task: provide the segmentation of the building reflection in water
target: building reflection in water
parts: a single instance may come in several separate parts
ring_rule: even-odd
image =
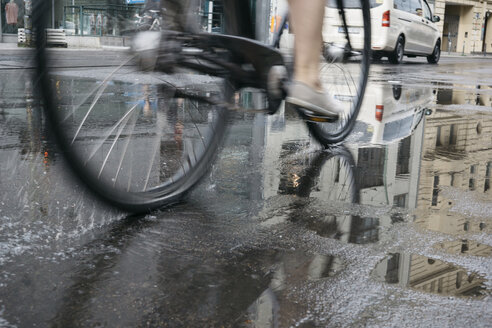
[[[392,253],[377,265],[373,273],[378,280],[391,284],[396,284],[402,287],[409,287],[416,290],[435,294],[452,296],[485,297],[491,293],[485,289],[485,279],[477,274],[470,273],[464,268],[447,263],[439,260],[435,260],[421,255],[416,255],[401,253]]]
[[[264,196],[289,195],[314,198],[326,202],[327,207],[334,199],[363,205],[388,206],[412,211],[416,210],[416,223],[423,227],[445,233],[463,233],[485,230],[485,224],[468,218],[462,214],[449,212],[450,203],[439,191],[446,185],[461,189],[489,194],[492,163],[492,153],[488,141],[492,139],[492,119],[487,114],[465,115],[453,111],[436,109],[436,101],[444,96],[428,88],[407,88],[403,86],[371,83],[359,119],[347,145],[353,160],[352,175],[357,175],[357,197],[335,199],[341,176],[347,178],[339,159],[316,164],[316,157],[306,151],[311,145],[310,141],[303,140],[298,136],[304,132],[301,127],[286,123],[280,118],[272,117],[266,141],[266,149],[273,150],[265,155],[265,161],[275,162],[275,158],[282,158],[281,165],[265,177]],[[412,254],[393,254],[376,269],[387,281],[425,291],[451,295],[484,295],[483,278],[447,263]],[[358,244],[376,242],[380,239],[380,229],[402,220],[406,212],[392,211],[378,216],[333,214],[315,216],[300,203],[296,203],[296,208],[290,211],[290,220],[300,223],[322,236]],[[464,239],[454,242],[443,242],[439,246],[458,253],[479,256],[490,256],[490,246]],[[475,95],[463,99],[473,99],[473,103],[481,106],[488,98]]]
[[[268,327],[286,327],[291,325],[290,318],[293,313],[299,313],[299,311],[306,311],[303,305],[289,301],[288,294],[292,288],[306,281],[313,281],[331,277],[335,275],[343,269],[343,263],[338,257],[317,254],[313,255],[309,255],[303,252],[295,251],[297,252],[283,252],[277,253],[275,269],[272,274],[269,286],[263,292],[249,307],[247,313],[247,317],[248,327],[255,327],[259,328]]]
[[[488,257],[492,256],[492,247],[488,245],[474,241],[466,239],[460,240],[443,242],[436,246],[450,253],[457,254],[466,254],[483,257]]]
[[[421,175],[419,185],[419,192],[418,209],[426,215],[420,215],[416,222],[424,228],[450,234],[460,234],[483,231],[486,227],[484,222],[450,210],[454,205],[455,199],[445,197],[444,189],[456,190],[460,193],[470,192],[478,203],[491,201],[490,180],[492,164],[492,149],[489,144],[492,137],[492,116],[484,111],[467,112],[461,115],[459,106],[480,105],[485,104],[490,97],[480,95],[475,92],[454,91],[450,89],[439,90],[437,98],[438,110],[427,118],[422,153]],[[447,106],[439,109],[443,105],[450,105],[453,110],[449,110]]]
[[[437,92],[437,109],[426,117],[424,134],[422,139],[421,158],[418,168],[420,175],[417,186],[415,202],[417,210],[415,222],[423,228],[454,236],[465,236],[469,234],[483,231],[487,228],[484,221],[458,211],[453,211],[454,202],[467,191],[478,204],[490,202],[490,179],[492,163],[492,151],[490,147],[490,141],[492,137],[492,117],[483,111],[469,112],[462,114],[460,105],[480,106],[486,105],[488,98],[475,93],[455,92],[450,88]],[[389,283],[396,283],[403,287],[409,287],[422,291],[446,295],[482,297],[490,293],[485,287],[483,277],[462,268],[441,261],[428,258],[420,255],[395,253],[379,264],[374,273],[381,279]],[[439,249],[459,255],[491,256],[491,246],[465,238],[459,240],[443,242],[435,246]],[[447,187],[453,197],[449,197],[443,192]]]
[[[369,83],[366,97],[353,133],[346,144],[347,154],[320,155],[312,150],[316,145],[301,136],[306,133],[303,125],[292,120],[285,122],[294,113],[286,112],[270,117],[267,127],[265,149],[270,150],[263,156],[266,169],[263,189],[265,198],[274,197],[278,195],[294,195],[298,197],[309,197],[320,200],[326,206],[341,203],[351,204],[355,203],[372,206],[392,206],[410,209],[416,208],[422,143],[424,135],[424,116],[429,113],[428,107],[433,102],[435,95],[431,89],[425,88],[410,89],[397,85]],[[369,243],[378,241],[380,228],[401,220],[401,215],[395,213],[378,216],[345,214],[321,215],[314,217],[304,210],[302,206],[298,206],[290,215],[291,220],[301,223],[325,237],[329,237],[352,243]],[[354,195],[349,196],[351,190],[357,190]]]

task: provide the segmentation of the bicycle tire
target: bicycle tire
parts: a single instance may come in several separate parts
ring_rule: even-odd
[[[344,8],[344,0],[333,0],[327,2],[325,9],[325,19],[323,29],[323,60],[321,64],[320,75],[323,86],[329,93],[342,103],[345,111],[336,122],[317,122],[308,120],[307,125],[312,134],[321,144],[326,146],[342,142],[352,131],[362,104],[369,74],[371,47],[370,5],[368,0],[358,0],[350,2],[350,8]],[[274,46],[279,45],[283,31],[286,25],[282,23],[282,28],[274,38]],[[341,14],[344,13],[345,23]],[[339,19],[335,17],[337,11]]]
[[[360,202],[360,191],[358,180],[357,168],[351,152],[343,144],[316,152],[308,156],[307,167],[298,164],[294,169],[287,167],[286,170],[291,174],[295,173],[296,179],[289,184],[283,183],[281,191],[285,193],[297,195],[296,209],[290,213],[290,220],[307,228],[314,231],[321,236],[346,240],[350,238],[348,233],[353,221],[358,219],[350,210],[351,206]],[[312,212],[317,213],[314,217]]]
[[[309,166],[301,178],[296,195],[300,197],[310,197],[312,196],[323,199],[324,202],[335,201],[358,204],[360,200],[360,191],[357,176],[356,164],[351,152],[343,145],[339,145],[320,152],[312,159]],[[324,186],[319,184],[322,179]]]
[[[68,57],[59,56],[59,52],[47,51],[46,38],[43,32],[51,5],[46,1],[36,1],[33,13],[33,23],[36,30],[37,56],[36,85],[42,100],[48,122],[60,150],[76,177],[95,194],[113,206],[134,213],[144,213],[177,202],[200,180],[211,165],[225,133],[227,118],[227,111],[224,99],[230,94],[227,80],[198,74],[183,67],[174,66],[172,73],[143,70],[134,55],[126,52],[71,52]],[[132,28],[123,28],[127,21],[118,21],[127,39]],[[96,65],[88,64],[91,56]]]

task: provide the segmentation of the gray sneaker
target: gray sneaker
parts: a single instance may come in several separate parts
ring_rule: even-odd
[[[309,111],[316,115],[323,116],[334,119],[338,119],[339,115],[343,110],[340,102],[325,92],[318,91],[299,81],[293,81],[290,86],[288,92],[288,96],[285,98],[287,103],[300,107]]]

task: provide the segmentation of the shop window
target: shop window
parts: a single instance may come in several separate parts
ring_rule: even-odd
[[[124,30],[122,23],[123,18],[133,18],[136,13],[143,14],[144,8],[141,4],[131,4],[125,5],[93,3],[95,4],[77,5],[67,5],[63,7],[63,14],[64,20],[56,23],[57,27],[65,29],[66,35],[80,35],[89,36],[93,35],[104,36],[116,36],[121,34]],[[150,6],[148,9],[156,9]],[[131,24],[137,24],[136,21]]]
[[[17,34],[19,28],[24,28],[24,21],[25,9],[23,0],[1,0],[1,6],[2,24],[1,28],[3,33],[8,34]]]

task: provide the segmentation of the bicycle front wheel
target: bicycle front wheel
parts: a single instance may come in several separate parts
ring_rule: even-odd
[[[371,46],[370,2],[366,0],[328,0],[325,9],[325,18],[323,28],[323,61],[321,65],[320,77],[324,88],[343,106],[343,112],[337,121],[320,123],[314,122],[308,122],[309,129],[318,140],[325,145],[341,142],[349,135],[355,124],[362,103],[369,74]]]
[[[43,34],[44,18],[49,16],[49,2],[38,0],[34,21],[38,30],[37,69],[38,87],[43,100],[46,114],[62,153],[77,176],[98,196],[121,209],[133,212],[145,212],[178,201],[204,174],[211,164],[224,134],[227,112],[226,108],[222,106],[227,84],[225,80],[207,75],[176,65],[171,73],[142,68],[141,58],[124,48],[101,51],[80,50],[76,52],[58,49],[54,50],[46,48]],[[123,42],[135,40],[131,25],[119,15],[115,15],[119,29],[127,33],[119,39]],[[195,47],[189,51],[201,51]]]
[[[348,136],[355,124],[363,99],[369,73],[371,46],[370,3],[366,0],[327,0],[325,8],[325,16],[323,26],[323,55],[320,72],[320,79],[325,90],[338,101],[344,110],[336,122],[326,122],[326,120],[309,118],[307,124],[313,136],[323,145],[327,145],[341,142]],[[284,49],[291,47],[294,35],[287,24],[282,24],[283,26],[274,38],[274,45]]]

